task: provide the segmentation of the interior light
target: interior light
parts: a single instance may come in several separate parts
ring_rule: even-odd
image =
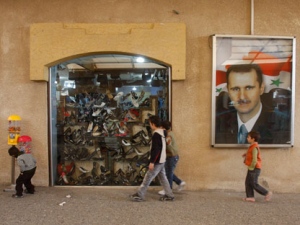
[[[136,59],[136,63],[137,62],[141,63],[145,61],[146,60],[142,57],[137,57]]]
[[[136,87],[133,87],[132,90],[135,91],[136,89]]]

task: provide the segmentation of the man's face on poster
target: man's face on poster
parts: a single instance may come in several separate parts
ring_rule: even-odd
[[[264,91],[264,83],[260,87],[258,81],[256,72],[253,68],[250,72],[239,72],[231,71],[228,77],[228,81],[227,85],[229,96],[233,105],[241,116],[245,116],[249,119],[253,117],[260,109],[260,96]],[[245,122],[247,121],[242,121]]]

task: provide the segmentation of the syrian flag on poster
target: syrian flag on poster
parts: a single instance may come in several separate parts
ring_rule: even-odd
[[[225,69],[229,67],[234,64],[246,64],[248,63],[257,64],[261,67],[263,74],[263,79],[265,86],[264,92],[267,93],[273,89],[278,88],[289,90],[291,90],[291,80],[292,62],[290,57],[284,59],[280,59],[270,55],[260,52],[250,52],[248,56],[243,58],[243,60],[238,62],[236,61],[233,63],[225,62]],[[226,75],[226,71],[220,70],[216,70],[216,97],[223,91],[228,92],[227,86]],[[255,59],[247,57],[250,55],[256,55]],[[261,57],[257,57],[258,54]]]

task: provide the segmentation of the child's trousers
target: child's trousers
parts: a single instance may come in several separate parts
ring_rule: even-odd
[[[36,169],[36,167],[32,169],[27,171],[21,172],[19,176],[16,180],[16,195],[21,196],[23,195],[23,183],[26,188],[28,193],[34,194],[33,193],[35,192],[34,185],[32,185],[31,180],[35,173]]]

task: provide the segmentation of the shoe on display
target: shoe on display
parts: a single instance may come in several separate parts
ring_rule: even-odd
[[[157,193],[160,195],[165,195],[165,191],[163,190],[162,190]]]
[[[93,122],[91,121],[88,126],[87,131],[87,132],[91,132],[93,128]]]
[[[65,173],[66,172],[62,172],[61,177],[62,177],[64,182],[67,184],[69,183],[69,182]]]
[[[149,140],[150,139],[148,135],[143,132],[142,135],[144,139]]]
[[[94,129],[93,127],[93,132],[94,132],[98,131],[99,127],[98,125],[95,125]]]
[[[178,191],[182,191],[184,188],[186,184],[186,183],[187,182],[183,181],[179,184],[178,189]]]
[[[120,133],[122,134],[126,133],[126,130],[124,128],[120,127],[119,130]]]
[[[113,95],[111,93],[109,89],[107,89],[106,92],[107,97],[111,100],[112,98],[113,100]]]
[[[101,110],[102,109],[98,109],[94,112],[93,112],[92,116],[98,116],[100,114]]]
[[[93,105],[93,108],[102,108],[107,104],[103,102],[99,105],[95,105],[97,104]]]
[[[97,132],[94,132],[93,131],[92,136],[96,137],[101,135],[102,133],[103,132],[95,131]]]
[[[120,98],[121,97],[125,94],[123,92],[119,92],[114,98],[115,101],[118,101]]]
[[[143,101],[142,100],[144,97],[145,92],[146,91],[142,90],[140,95],[138,99],[137,98],[137,102]]]
[[[139,103],[137,102],[138,101],[132,98],[132,103],[134,107],[138,108],[139,107]]]
[[[130,196],[130,198],[134,201],[140,202],[144,200],[136,193]]]
[[[80,166],[79,169],[82,173],[88,173],[89,171],[84,168]]]
[[[75,97],[71,96],[69,96],[69,99],[75,103],[76,103],[76,101]]]
[[[170,197],[170,196],[165,195],[159,198],[161,199],[158,200],[163,201],[173,201],[174,199],[174,197]]]
[[[121,100],[124,101],[132,94],[130,92],[128,93],[127,94],[122,96]]]
[[[98,80],[98,74],[95,74],[93,79],[92,80],[93,84],[96,86],[100,86],[100,82],[96,81]]]
[[[130,142],[124,139],[122,140],[122,144],[126,146],[130,146],[132,144]]]

